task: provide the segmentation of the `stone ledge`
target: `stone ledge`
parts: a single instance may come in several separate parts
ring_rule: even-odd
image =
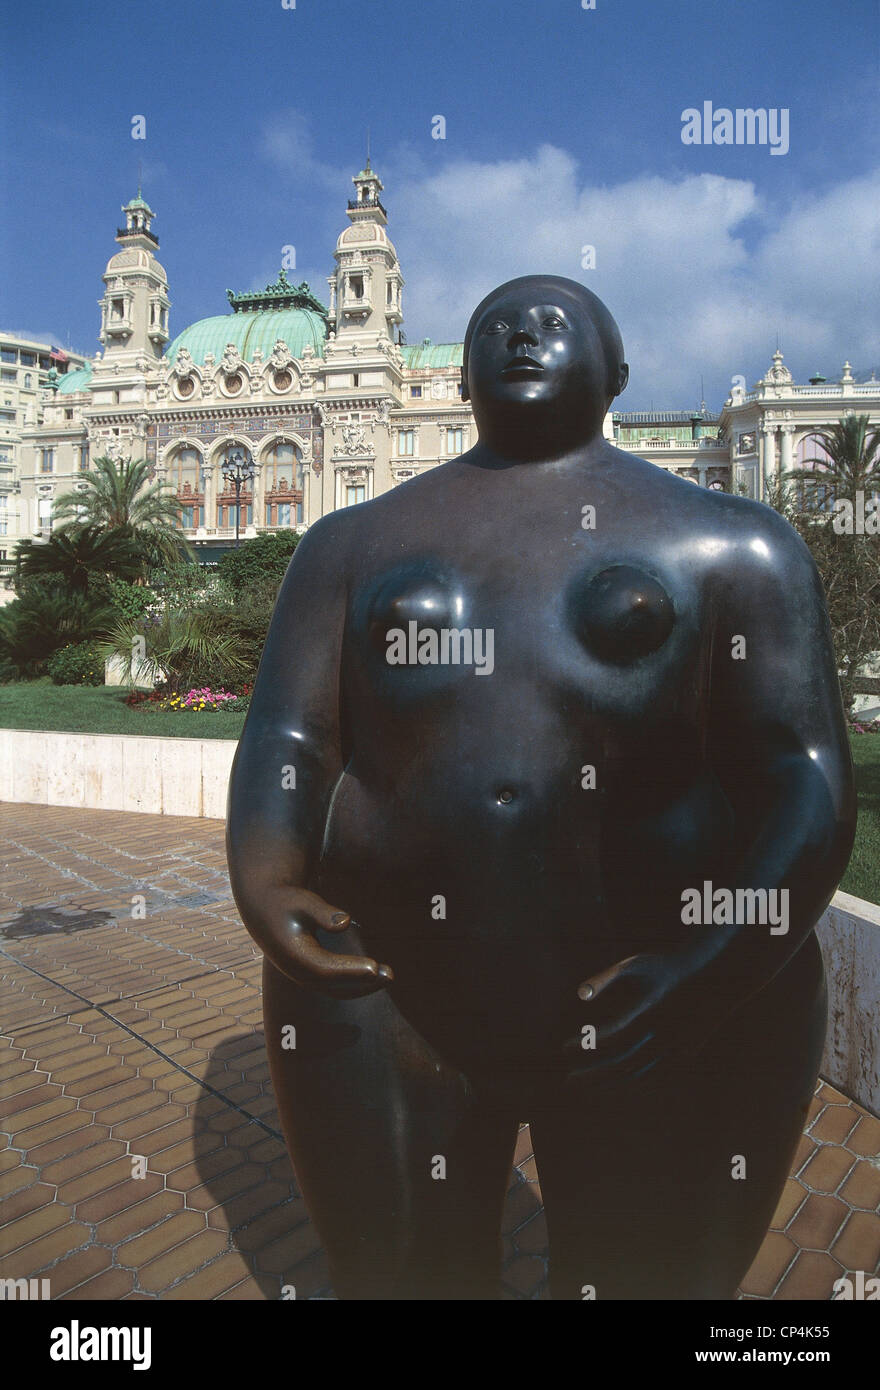
[[[0,729],[0,801],[101,810],[137,811],[157,814],[225,818],[227,787],[237,740],[173,738]]]
[[[829,996],[828,1030],[821,1071],[838,1089],[875,1114],[880,1116],[880,1032],[877,1021],[880,1016],[880,906],[843,892],[837,892],[818,925],[817,931],[825,962]]]

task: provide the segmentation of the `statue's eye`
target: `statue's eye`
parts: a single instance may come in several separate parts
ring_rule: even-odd
[[[500,333],[506,331],[508,326],[505,321],[499,319],[488,322],[484,329],[484,333]]]
[[[558,330],[568,328],[566,323],[559,315],[550,315],[544,318],[542,327]]]

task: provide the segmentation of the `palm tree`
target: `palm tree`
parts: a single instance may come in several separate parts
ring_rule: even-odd
[[[855,505],[856,495],[860,491],[867,497],[880,490],[880,431],[875,430],[869,440],[870,416],[849,413],[833,427],[815,432],[825,451],[825,456],[806,459],[802,467],[791,471],[785,476],[798,484],[804,509],[823,508],[830,499],[847,498]]]
[[[0,656],[15,670],[17,679],[32,677],[40,673],[48,656],[68,643],[76,644],[97,637],[113,619],[113,611],[87,592],[61,593],[37,583],[31,585],[18,597],[0,609]]]
[[[16,556],[19,578],[27,579],[39,576],[54,577],[62,581],[71,593],[84,593],[89,587],[90,578],[99,575],[110,575],[132,580],[142,572],[142,557],[136,542],[122,530],[107,531],[95,525],[86,525],[79,528],[54,532],[46,542],[21,541]]]
[[[869,439],[870,417],[850,413],[829,429],[817,432],[826,455],[805,460],[805,465],[779,478],[767,500],[794,525],[812,553],[824,588],[833,637],[844,704],[850,711],[857,694],[876,693],[876,682],[864,674],[880,649],[880,548],[875,534],[835,530],[830,503],[846,498],[855,509],[859,491],[867,498],[880,490],[880,433],[876,429]]]
[[[248,670],[247,662],[242,655],[238,637],[223,630],[222,615],[196,608],[188,610],[165,607],[156,614],[141,620],[125,619],[118,621],[99,648],[104,659],[115,659],[121,664],[132,687],[139,683],[152,685],[158,677],[163,678],[173,690],[185,690],[206,679],[206,671],[222,672],[222,678],[235,680]]]
[[[175,497],[164,489],[162,482],[150,483],[150,462],[122,457],[117,461],[105,456],[95,459],[93,467],[83,474],[76,490],[61,495],[55,500],[54,515],[62,530],[73,530],[88,526],[126,533],[135,538],[141,547],[142,563],[147,567],[156,554],[169,563],[192,553],[180,529],[180,507]]]

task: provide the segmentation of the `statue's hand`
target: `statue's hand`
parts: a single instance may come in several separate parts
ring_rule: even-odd
[[[726,1013],[685,952],[666,954],[645,953],[629,957],[582,982],[577,993],[584,1002],[583,1025],[591,1025],[596,1033],[583,1035],[565,1045],[573,1076],[641,1076],[675,1053],[690,1052],[703,1043],[720,1024]]]
[[[337,998],[355,998],[371,994],[386,987],[394,978],[391,968],[366,956],[342,954],[327,950],[316,939],[316,930],[337,934],[355,925],[347,912],[332,906],[316,894],[305,889],[285,887],[273,891],[260,910],[261,927],[252,933],[261,949],[276,968],[300,985],[317,990]]]

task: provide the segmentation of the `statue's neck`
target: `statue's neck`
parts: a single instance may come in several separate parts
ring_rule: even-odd
[[[594,412],[585,413],[574,419],[550,408],[542,411],[531,404],[522,410],[506,410],[503,417],[493,416],[486,417],[475,410],[475,416],[481,443],[501,460],[531,462],[554,461],[590,450],[603,442],[602,426],[604,411],[597,418]]]

